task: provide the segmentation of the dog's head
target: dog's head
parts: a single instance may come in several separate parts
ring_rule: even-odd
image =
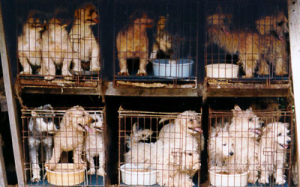
[[[164,16],[160,16],[157,24],[157,27],[161,30],[165,28],[167,22],[167,18]]]
[[[68,110],[67,110],[65,114],[64,113],[63,121],[62,121],[66,128],[73,128],[77,130],[78,131],[88,131],[90,126],[90,124],[95,123],[95,119],[87,112],[85,111],[83,107],[79,106],[75,106]]]
[[[175,123],[181,126],[181,127],[186,129],[188,133],[193,134],[202,133],[201,124],[201,116],[197,113],[194,111],[186,111],[178,115],[176,119],[175,118]]]
[[[142,14],[142,15],[134,20],[134,25],[141,28],[150,28],[154,26],[154,20],[148,17],[149,16],[145,13]]]
[[[233,133],[247,135],[247,137],[258,137],[261,133],[261,127],[263,122],[261,121],[257,115],[253,112],[251,106],[250,108],[246,110],[242,110],[238,105],[235,105],[233,111],[232,109],[233,115],[233,119],[232,117],[231,123],[229,127],[229,131]]]
[[[51,30],[55,29],[56,30],[59,28],[65,29],[69,24],[69,22],[65,21],[61,20],[63,19],[57,18],[52,18],[49,22],[49,29]],[[60,31],[62,30],[57,30]]]
[[[34,11],[30,11],[29,16],[27,20],[27,22],[29,26],[30,29],[34,30],[39,32],[43,30],[46,25],[46,20],[42,15],[42,14],[37,11],[33,10]]]
[[[54,123],[54,118],[55,114],[51,105],[49,104],[45,104],[47,105],[41,106],[36,108],[31,111],[32,118],[34,122],[35,127],[34,127],[37,131],[42,132],[47,132],[51,134],[52,134],[59,129],[59,127],[58,125]]]
[[[210,159],[216,159],[216,157],[221,157],[222,161],[224,159],[226,159],[234,155],[234,143],[235,141],[232,135],[228,131],[222,130],[218,129],[220,130],[213,129],[210,135],[209,145],[210,155],[212,158]]]
[[[102,132],[103,128],[103,116],[100,114],[90,114],[94,121],[90,124],[90,127],[91,131],[96,132],[96,131],[98,132]]]
[[[263,131],[264,135],[264,138],[267,138],[267,140],[272,140],[279,145],[277,147],[281,148],[282,149],[287,149],[291,141],[291,137],[289,136],[289,132],[291,132],[287,129],[289,128],[289,124],[288,123],[274,122],[275,123],[270,123],[265,127]]]
[[[82,23],[90,25],[94,25],[98,23],[99,23],[99,16],[97,10],[95,6],[91,4],[86,4],[86,5],[79,9],[75,10],[74,16],[75,18],[80,20],[81,22]]]

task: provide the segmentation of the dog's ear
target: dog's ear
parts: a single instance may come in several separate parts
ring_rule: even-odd
[[[289,123],[284,123],[284,126],[287,128],[289,128]]]
[[[31,115],[34,117],[38,116],[37,112],[34,110],[32,112],[31,110]]]
[[[80,13],[81,14],[82,9],[76,9],[74,15],[74,17],[79,19],[81,17]]]
[[[235,105],[233,110],[232,111],[234,116],[236,116],[238,112],[241,112],[242,111],[240,107],[237,105]]]
[[[134,123],[132,127],[132,133],[135,134],[138,132],[138,128],[137,130],[138,126],[137,128],[137,123]]]

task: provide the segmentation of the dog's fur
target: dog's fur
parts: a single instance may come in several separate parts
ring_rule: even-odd
[[[60,129],[54,136],[54,143],[53,154],[51,158],[47,163],[46,166],[51,170],[55,169],[58,162],[59,162],[62,151],[73,151],[73,161],[76,167],[80,167],[80,164],[85,164],[81,157],[84,146],[84,136],[83,132],[89,129],[89,124],[96,122],[89,113],[85,111],[83,107],[79,106],[75,106],[66,111],[60,124]]]
[[[131,132],[130,136],[126,135],[126,140],[127,146],[130,150],[131,149],[131,145],[134,144],[134,145],[140,141],[144,141],[148,140],[153,133],[154,132],[150,129],[143,129],[143,130],[138,127],[137,123],[135,123],[134,125],[133,123],[132,130],[132,134]]]
[[[154,44],[153,45],[152,52],[150,56],[150,61],[156,59],[161,55],[166,58],[170,58],[173,52],[172,47],[172,35],[166,31],[166,26],[167,18],[164,16],[160,16],[159,20],[157,24],[157,31]]]
[[[200,169],[200,156],[197,152],[193,151],[186,151],[192,148],[190,144],[182,145],[184,147],[177,147],[170,143],[169,144],[163,143],[159,140],[154,143],[132,143],[131,150],[125,154],[125,163],[144,164],[145,168],[151,168],[157,170],[157,183],[162,186],[173,186],[177,187],[182,186],[192,187],[194,185],[191,178],[196,171]],[[179,151],[181,150],[187,150],[185,151]]]
[[[216,126],[214,129],[213,126],[209,135],[208,145],[209,163],[211,168],[215,166],[221,167],[226,166],[224,167],[228,166],[228,159],[233,156],[235,151],[234,146],[235,141],[234,140],[233,136],[228,131],[228,125],[227,125],[223,127]]]
[[[32,118],[31,116],[28,126],[29,134],[28,142],[29,146],[31,167],[32,171],[32,176],[33,174],[31,181],[34,182],[39,182],[41,178],[40,176],[39,157],[39,153],[40,145],[42,144],[45,150],[45,160],[47,161],[51,158],[52,154],[53,142],[53,134],[58,129],[56,125],[54,122],[53,118],[55,115],[52,106],[49,104],[36,108],[31,111]],[[43,148],[40,149],[43,150]]]
[[[95,174],[95,166],[93,157],[98,156],[99,156],[99,168],[97,171],[97,175],[104,176],[105,174],[105,169],[104,171],[105,165],[105,157],[104,138],[102,130],[103,128],[103,118],[104,117],[99,114],[91,114],[95,121],[94,123],[90,124],[90,130],[88,131],[87,136],[85,142],[85,146],[86,156],[87,160],[89,163],[90,168],[88,172],[89,175]]]
[[[75,18],[72,28],[70,32],[70,36],[74,52],[78,53],[79,61],[74,62],[73,71],[82,71],[81,61],[90,62],[90,71],[100,71],[100,46],[97,42],[92,30],[92,26],[99,23],[99,16],[95,6],[91,4],[87,4],[81,8],[77,9],[74,14]]]
[[[133,18],[136,16],[132,14],[131,19],[134,21],[130,21],[127,26],[120,30],[116,38],[116,45],[118,53],[118,57],[120,70],[119,75],[125,75],[125,76],[129,75],[127,65],[127,59],[139,58],[139,69],[137,73],[138,76],[143,76],[147,75],[146,68],[148,61],[149,42],[147,34],[146,29],[153,26],[153,20],[148,17],[144,12],[142,15],[137,18]]]
[[[201,152],[204,148],[204,138],[202,134],[201,136],[202,131],[201,126],[201,116],[197,113],[194,111],[185,111],[178,115],[173,124],[171,121],[171,123],[164,125],[164,127],[160,130],[159,135],[159,140],[160,140],[165,144],[170,144],[171,142],[177,146],[179,146],[183,144],[190,144],[194,143],[192,146],[194,151],[201,150]],[[160,123],[163,123],[166,119],[164,118],[160,120]]]
[[[268,64],[273,64],[275,67],[275,75],[280,76],[287,75],[288,73],[287,53],[286,48],[286,42],[284,42],[271,35],[265,35],[263,36],[258,33],[249,31],[241,30],[234,30],[230,31],[225,23],[225,19],[232,16],[220,13],[216,13],[207,17],[208,29],[209,40],[207,45],[215,44],[226,51],[227,53],[239,55],[239,63],[242,64],[245,74],[245,78],[252,78],[255,73],[255,69],[258,67],[257,73],[260,75],[270,75],[270,65]]]
[[[284,35],[289,32],[288,25],[288,20],[284,13],[283,12],[279,12],[276,14],[272,15],[263,17],[255,21],[256,27],[258,31],[261,35],[268,35],[273,33],[271,32],[275,32],[279,39],[284,41]]]
[[[73,59],[74,64],[78,59],[77,53],[73,53],[72,46],[70,40],[69,35],[66,29],[68,24],[56,18],[52,18],[49,22],[48,28],[42,35],[42,45],[43,49],[42,53],[41,74],[45,76],[45,79],[49,80],[53,79],[56,74],[56,66],[61,66],[62,71],[62,75],[67,79],[72,75],[69,70],[70,70],[70,66]]]
[[[236,172],[240,173],[245,172],[249,170],[248,181],[250,183],[254,183],[257,181],[258,177],[259,164],[258,159],[259,152],[258,139],[261,133],[261,129],[262,123],[258,117],[254,113],[251,108],[244,111],[236,104],[233,110],[233,117],[229,126],[229,132],[234,136],[232,136],[235,140],[235,155],[228,160],[229,166],[229,172],[232,173]]]
[[[18,57],[21,65],[23,69],[24,70],[19,73],[22,74],[33,74],[31,65],[32,66],[40,67],[41,65],[42,51],[42,32],[44,28],[45,24],[41,23],[40,19],[34,17],[35,12],[33,11],[29,13],[29,17],[23,28],[22,34],[18,37]]]
[[[289,125],[288,123],[274,122],[275,123],[270,123],[265,126],[263,130],[262,136],[259,145],[260,154],[259,157],[260,164],[261,170],[260,168],[261,175],[259,181],[260,183],[265,184],[269,183],[269,176],[274,175],[277,184],[283,185],[286,182],[284,172],[284,166],[286,162],[286,155],[289,144],[291,140],[288,129]]]

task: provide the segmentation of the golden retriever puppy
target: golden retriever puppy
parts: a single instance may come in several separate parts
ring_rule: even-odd
[[[46,166],[51,170],[56,169],[56,164],[59,162],[62,151],[73,151],[73,162],[76,164],[83,164],[84,162],[81,157],[84,146],[84,132],[89,130],[89,124],[96,122],[89,113],[85,111],[83,107],[79,106],[75,106],[66,111],[60,124],[60,128],[58,132],[54,136],[54,143],[53,154],[50,160],[46,162]]]
[[[278,36],[280,40],[284,41],[284,34],[288,33],[289,32],[288,25],[288,20],[284,13],[282,12],[278,12],[278,13],[274,15],[268,16],[263,17],[255,21],[256,27],[258,31],[261,35],[267,35],[272,33],[270,32],[275,32]]]
[[[159,20],[157,24],[157,31],[154,44],[153,45],[152,52],[150,56],[150,61],[156,59],[161,55],[166,58],[170,58],[172,53],[173,53],[172,48],[172,38],[171,34],[168,33],[165,28],[166,26],[167,18],[164,16],[160,16]]]
[[[19,73],[22,74],[32,74],[32,67],[30,66],[35,66],[40,67],[41,65],[42,51],[42,37],[41,39],[42,34],[41,34],[44,28],[45,24],[40,22],[42,21],[38,18],[34,18],[34,16],[36,12],[32,10],[29,14],[29,17],[27,21],[23,27],[22,33],[18,38],[18,57],[21,65],[23,69],[24,70]]]
[[[71,40],[74,52],[78,53],[79,61],[74,62],[73,71],[82,71],[81,61],[88,62],[89,60],[90,64],[89,71],[100,71],[100,47],[94,35],[92,30],[92,26],[99,23],[99,16],[95,6],[91,4],[87,4],[81,8],[77,9],[74,14],[75,20],[72,27],[69,35]]]
[[[46,80],[52,80],[56,74],[56,66],[61,66],[62,72],[62,76],[67,76],[63,78],[68,78],[73,75],[69,72],[72,59],[75,64],[78,60],[77,53],[73,53],[72,46],[70,40],[69,35],[66,29],[68,23],[63,23],[60,19],[52,18],[49,22],[48,28],[42,35],[42,43],[43,49],[42,53],[41,74],[44,75]]]
[[[147,76],[146,67],[147,63],[148,65],[148,60],[149,42],[147,34],[146,29],[153,26],[153,20],[148,17],[144,12],[141,16],[136,18],[135,15],[130,16],[132,21],[122,29],[121,29],[117,35],[116,41],[116,45],[118,53],[118,57],[120,70],[119,75],[127,76],[129,75],[127,65],[127,59],[139,58],[139,69],[137,73],[138,76]]]
[[[285,165],[287,157],[287,150],[291,141],[289,134],[289,129],[288,131],[289,123],[274,122],[266,125],[263,131],[261,139],[259,143],[259,153],[260,169],[261,175],[259,181],[259,183],[265,184],[269,183],[269,176],[274,175],[277,184],[281,185],[286,183],[284,172]]]
[[[287,59],[286,44],[274,36],[270,35],[261,36],[259,33],[243,30],[229,30],[225,23],[226,18],[231,16],[220,13],[216,13],[207,17],[209,42],[208,40],[207,45],[215,44],[217,45],[228,53],[233,54],[239,54],[239,63],[242,64],[245,74],[245,78],[251,78],[254,76],[255,70],[258,67],[257,73],[260,75],[270,75],[270,65],[268,64],[273,64],[275,67],[275,75],[279,76],[288,75],[288,66]]]
[[[90,129],[87,134],[87,136],[85,142],[85,148],[87,161],[89,162],[90,169],[88,170],[88,174],[91,175],[95,174],[95,166],[93,157],[98,156],[99,156],[99,168],[97,171],[97,175],[104,176],[105,174],[105,169],[104,171],[105,165],[105,155],[104,140],[104,136],[102,131],[103,127],[103,119],[102,115],[98,114],[91,114],[94,119],[95,122],[90,124]]]

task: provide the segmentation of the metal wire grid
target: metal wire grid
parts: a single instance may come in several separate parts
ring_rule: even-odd
[[[16,29],[17,43],[16,51],[18,68],[18,78],[23,80],[23,84],[44,85],[44,80],[49,81],[70,83],[62,85],[83,86],[95,86],[100,77],[99,71],[95,70],[95,62],[91,66],[92,61],[96,61],[101,68],[101,52],[99,42],[100,32],[99,23],[98,25],[99,17],[94,17],[99,14],[100,0],[83,1],[79,0],[71,1],[58,1],[46,2],[35,0],[26,1],[22,0],[16,0],[16,16],[19,22]],[[87,13],[86,14],[78,13],[80,8],[86,8],[85,13],[93,10],[96,14],[90,18],[91,14]],[[68,74],[64,73],[65,69],[66,65]],[[99,48],[98,52],[91,51]],[[87,6],[92,4],[93,8]],[[92,18],[95,20],[92,24]]]
[[[219,186],[243,186],[238,175],[242,173],[247,172],[248,183],[247,186],[294,186],[291,180],[292,176],[291,167],[292,169],[292,159],[295,153],[294,146],[295,142],[294,137],[293,111],[282,110],[274,111],[260,110],[254,111],[254,115],[250,115],[245,114],[241,116],[234,116],[232,111],[227,111],[215,110],[209,109],[209,138],[208,142],[209,168],[209,173],[217,173],[217,175],[209,174],[210,178],[210,181],[217,180]],[[281,175],[276,175],[276,170],[281,170],[286,177],[283,178],[287,181],[282,184],[276,182],[276,178]],[[262,174],[264,171],[269,172],[271,176],[267,176],[269,182],[264,184],[261,180]],[[257,125],[259,122],[263,124],[260,132],[250,128],[251,127],[251,123]],[[238,121],[245,121],[242,124],[245,128],[229,128]],[[276,147],[284,145],[278,145],[281,137],[285,143],[286,141],[285,148],[279,149]],[[284,129],[278,130],[282,127],[274,125],[268,128],[272,123],[277,123],[286,124]],[[250,181],[250,173],[256,173],[257,177],[255,181]],[[248,155],[256,155],[258,160],[254,158],[249,159]],[[257,133],[257,137],[253,139],[253,133]],[[285,155],[285,159],[281,160],[282,155]],[[225,174],[221,180],[220,174]],[[230,181],[229,182],[227,176],[231,176]],[[284,163],[279,166],[280,161]],[[253,146],[254,142],[258,146]],[[290,137],[290,142],[288,141]]]
[[[229,0],[223,1],[206,1],[205,6],[205,55],[206,77],[220,79],[229,79],[241,80],[245,79],[250,82],[268,79],[277,80],[286,80],[290,77],[289,44],[287,10],[287,1],[268,1],[270,0],[257,1],[241,0],[243,1]]]
[[[196,165],[196,162],[200,162],[200,140],[202,135],[198,134],[191,136],[188,131],[188,129],[182,129],[182,132],[171,130],[168,132],[164,131],[165,133],[163,136],[160,134],[162,127],[170,126],[171,122],[173,125],[179,118],[179,113],[152,112],[144,111],[136,111],[120,109],[119,112],[119,156],[118,167],[119,177],[118,182],[119,186],[133,186],[137,185],[150,186],[155,184],[155,186],[176,186],[180,185],[189,186],[188,182],[194,182],[195,186],[200,186],[200,168],[193,170],[187,164]],[[140,172],[146,171],[155,172],[157,179],[150,185],[149,180],[144,176],[147,174],[140,174],[136,175],[135,171]],[[191,118],[196,119],[200,126],[201,116],[200,112],[194,114],[181,117],[187,121]],[[173,176],[175,172],[183,175],[178,178],[168,178],[168,176]],[[192,161],[188,161],[187,155],[192,155]],[[133,168],[137,166],[141,170],[133,170]],[[196,140],[194,141],[189,139],[189,135]],[[168,164],[164,163],[172,159],[172,161]],[[129,172],[130,174],[125,176],[124,172]],[[134,183],[135,179],[140,181],[138,183]],[[160,181],[162,177],[165,178],[163,182]]]
[[[24,164],[26,186],[57,186],[53,184],[53,182],[62,184],[63,185],[69,185],[72,181],[81,180],[84,182],[72,185],[73,186],[105,186],[106,174],[106,135],[106,125],[105,108],[85,108],[85,111],[94,119],[93,123],[99,123],[93,128],[92,126],[84,133],[82,132],[73,137],[73,135],[79,132],[74,129],[71,131],[67,130],[63,132],[60,126],[67,109],[63,108],[55,108],[54,110],[50,110],[32,108],[21,109],[22,115],[22,141]],[[56,179],[52,179],[52,182],[49,182],[49,173],[47,176],[46,163],[55,153],[55,142],[54,137],[59,131],[67,134],[66,136],[60,138],[59,143],[71,141],[80,143],[79,139],[84,137],[83,147],[83,151],[67,152],[62,152],[60,156],[60,162],[57,163],[56,167],[62,171],[55,174]],[[78,154],[85,164],[78,164],[79,168],[74,170],[72,163],[74,162],[74,154]],[[65,172],[74,173],[79,170],[84,170],[84,176],[75,175],[65,178],[62,183],[59,177],[66,177]],[[90,174],[92,160],[95,172],[94,174]],[[101,130],[99,134],[95,130],[102,122]],[[104,171],[101,176],[97,175],[97,171],[102,168]],[[70,118],[80,118],[80,116],[71,115]],[[51,124],[53,122],[54,126],[51,125],[45,126],[41,123]],[[88,159],[89,156],[95,159]],[[63,169],[66,165],[67,167]]]

